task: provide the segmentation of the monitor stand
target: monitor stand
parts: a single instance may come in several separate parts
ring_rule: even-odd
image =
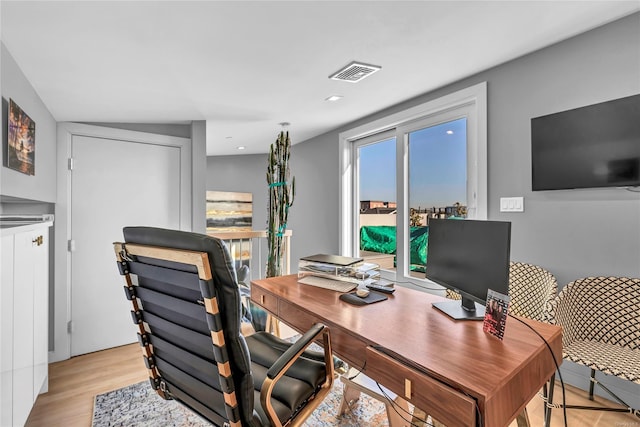
[[[474,302],[475,310],[470,310],[464,306],[460,300],[456,300],[452,301],[444,301],[432,303],[433,307],[437,308],[452,318],[458,320],[483,320],[485,315],[485,308],[484,306]]]

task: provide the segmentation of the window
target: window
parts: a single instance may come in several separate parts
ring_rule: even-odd
[[[376,261],[383,268],[395,270],[396,236],[396,138],[393,136],[385,138],[379,134],[356,142],[353,146],[356,162],[354,181],[355,198],[356,206],[359,206],[359,213],[355,215],[355,228],[358,232],[359,244],[354,245],[360,250],[354,255],[365,256],[376,256]]]
[[[467,147],[466,116],[458,119],[437,124],[423,123],[427,126],[407,132],[408,144],[408,196],[407,203],[409,207],[408,227],[406,231],[408,238],[408,255],[409,269],[411,276],[424,276],[426,264],[426,250],[429,220],[433,218],[467,217]]]
[[[370,256],[376,251],[387,276],[419,285],[423,282],[427,225],[430,218],[450,216],[487,219],[486,162],[486,82],[477,85],[363,125],[340,134],[341,184],[341,218],[340,245],[341,253],[348,255]]]

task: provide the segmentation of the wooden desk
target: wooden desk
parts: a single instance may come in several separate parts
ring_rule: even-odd
[[[430,305],[432,301],[442,300],[441,297],[401,287],[386,301],[364,306],[354,306],[340,300],[337,292],[298,283],[296,275],[285,276],[252,281],[251,298],[282,321],[300,331],[307,330],[314,322],[322,322],[331,329],[332,346],[335,353],[350,364],[428,413],[449,427],[456,426],[507,426],[522,410],[555,371],[555,365],[546,346],[538,336],[526,326],[512,318],[508,320],[503,342],[484,333],[481,321],[455,321]],[[562,361],[562,335],[560,327],[523,319],[546,339],[558,360]]]

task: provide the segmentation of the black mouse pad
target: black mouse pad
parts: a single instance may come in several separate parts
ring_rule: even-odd
[[[352,293],[347,293],[340,295],[340,299],[348,303],[355,305],[365,305],[370,304],[381,301],[387,300],[389,298],[385,295],[380,293],[374,292],[370,292],[368,296],[363,298],[357,296],[355,292],[350,292]]]

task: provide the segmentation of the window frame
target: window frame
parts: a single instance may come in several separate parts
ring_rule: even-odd
[[[397,280],[413,282],[421,280],[409,276],[407,261],[409,248],[406,243],[409,208],[408,203],[408,132],[463,117],[467,117],[467,201],[469,218],[487,219],[488,202],[487,185],[487,82],[482,82],[477,84],[339,133],[340,186],[339,191],[339,248],[341,254],[351,256],[357,253],[356,242],[358,238],[357,228],[359,208],[357,185],[357,163],[356,147],[361,144],[396,136],[396,193],[398,210],[396,220],[398,243],[396,254],[397,266],[396,270]]]

